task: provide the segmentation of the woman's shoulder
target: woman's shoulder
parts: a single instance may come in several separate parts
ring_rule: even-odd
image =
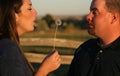
[[[13,46],[17,45],[15,42],[9,39],[1,39],[0,42],[0,47],[4,47],[3,46],[5,47],[12,46],[15,45]]]
[[[19,46],[13,41],[9,39],[3,39],[1,40],[0,41],[0,54],[13,52],[16,50],[19,50]]]

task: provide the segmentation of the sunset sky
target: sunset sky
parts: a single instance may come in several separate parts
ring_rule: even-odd
[[[89,12],[89,8],[91,1],[92,0],[31,0],[34,7],[37,11],[38,13],[38,15],[44,15],[48,14],[57,15],[82,15],[90,13]]]

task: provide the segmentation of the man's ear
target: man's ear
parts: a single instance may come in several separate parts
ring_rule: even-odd
[[[111,24],[117,22],[119,19],[119,15],[116,13],[112,13],[112,15]]]

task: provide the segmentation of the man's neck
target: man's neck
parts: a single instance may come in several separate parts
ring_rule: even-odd
[[[108,37],[105,39],[106,38],[102,39],[101,40],[101,46],[106,46],[110,44],[115,41],[119,36],[120,38],[120,35],[112,37]]]

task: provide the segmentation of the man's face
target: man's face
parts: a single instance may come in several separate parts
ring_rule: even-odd
[[[106,10],[105,1],[106,0],[93,0],[90,7],[90,12],[86,18],[89,24],[89,29],[88,30],[89,34],[93,35],[97,37],[103,37],[105,35],[107,35],[105,34],[109,31],[110,25],[109,27],[110,22],[109,17],[110,17],[110,13]]]

